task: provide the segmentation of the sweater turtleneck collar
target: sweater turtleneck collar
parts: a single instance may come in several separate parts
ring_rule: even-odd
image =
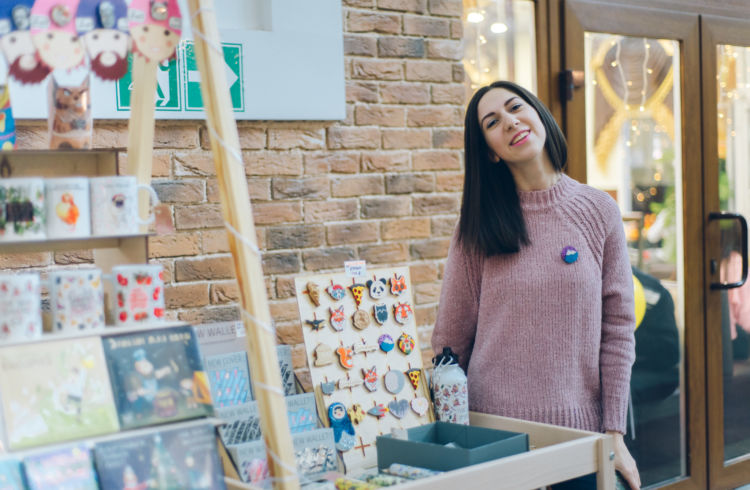
[[[518,191],[520,203],[523,210],[534,210],[543,209],[557,205],[566,199],[571,193],[577,182],[562,172],[560,180],[550,187],[542,190],[524,191]]]

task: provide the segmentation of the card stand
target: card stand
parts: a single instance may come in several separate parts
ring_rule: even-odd
[[[453,490],[464,487],[469,481],[471,489],[504,490],[534,489],[592,473],[597,473],[597,489],[615,489],[614,460],[609,458],[613,450],[612,437],[607,435],[479,413],[470,412],[470,424],[475,426],[528,434],[530,447],[528,452],[455,470],[433,477],[389,487],[400,490]],[[226,482],[228,490],[260,490],[259,487],[243,483],[237,478],[227,475]]]
[[[184,322],[165,322],[161,323],[146,323],[134,325],[108,325],[103,328],[91,329],[74,332],[46,333],[42,336],[38,338],[26,340],[22,340],[0,343],[0,349],[25,345],[59,341],[63,340],[105,336],[110,335],[117,335],[135,333],[142,333],[150,330],[175,328],[189,325]]]

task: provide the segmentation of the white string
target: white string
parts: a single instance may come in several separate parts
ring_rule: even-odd
[[[297,481],[299,477],[295,466],[291,466],[287,464],[270,448],[264,439],[264,443],[267,452],[273,460],[290,474],[283,477],[269,477],[270,482],[280,481],[282,482],[294,480]],[[212,135],[219,143],[221,147],[234,157],[233,164],[241,166],[244,176],[244,166],[241,154],[238,150],[229,146],[219,135],[212,126],[208,119],[206,119],[207,128]],[[261,252],[257,245],[251,240],[245,237],[228,222],[225,221],[224,224],[226,228],[254,253],[260,258]],[[243,308],[240,308],[243,315],[250,319],[254,324],[269,333],[275,336],[275,329],[270,325],[262,321],[255,317]],[[223,50],[212,41],[208,39],[196,26],[196,22],[193,22],[193,33],[199,37],[217,53],[223,56]],[[280,387],[272,386],[255,380],[254,385],[266,391],[272,392],[284,397],[285,393]],[[192,20],[203,11],[213,11],[210,8],[200,7],[192,14]]]
[[[229,222],[225,221],[224,224],[233,235],[247,246],[255,254],[260,257],[261,252],[257,245],[248,239],[232,226]]]

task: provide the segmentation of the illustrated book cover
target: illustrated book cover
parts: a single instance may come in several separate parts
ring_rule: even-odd
[[[178,327],[103,337],[102,341],[108,366],[120,422],[123,428],[133,428],[210,415],[213,413],[208,382],[199,354],[197,341],[191,326],[187,325]]]
[[[111,433],[118,431],[118,420],[106,364],[99,337],[42,342],[5,348],[0,348],[0,390],[7,443],[10,449],[19,449]]]
[[[228,354],[247,353],[247,342],[244,324],[238,321],[194,325],[194,328],[199,342],[202,355],[206,366],[211,358]],[[291,355],[291,346],[285,345],[277,345],[277,354],[284,392],[287,397],[296,393]],[[250,384],[249,400],[254,400],[255,398]],[[248,368],[248,374],[250,381],[253,377]]]
[[[256,401],[251,401],[237,406],[216,409],[216,416],[226,423],[218,429],[225,445],[234,445],[261,438],[260,417]],[[319,427],[314,393],[305,393],[291,396],[285,398],[290,431],[295,433],[313,430]]]
[[[98,490],[97,478],[94,468],[90,450],[83,443],[73,446],[27,457],[23,460],[28,487],[31,490]]]
[[[240,405],[252,400],[251,395],[247,356],[246,352],[235,352],[205,357],[205,367],[211,389],[211,396],[215,409]]]
[[[4,459],[0,461],[0,490],[25,490],[26,486],[24,482],[24,476],[22,468],[21,461],[14,459]]]
[[[215,432],[212,424],[204,423],[186,427],[182,427],[154,432],[97,443],[94,449],[96,465],[102,490],[123,490],[144,489],[177,490],[184,489],[207,490],[225,490],[224,476],[216,448]]]
[[[323,428],[310,431],[292,434],[292,439],[297,469],[300,475],[300,482],[311,481],[329,471],[338,471],[338,466],[333,433],[332,429]],[[265,486],[269,483],[267,479],[269,475],[264,444],[263,440],[257,440],[228,448],[242,480],[247,483]]]

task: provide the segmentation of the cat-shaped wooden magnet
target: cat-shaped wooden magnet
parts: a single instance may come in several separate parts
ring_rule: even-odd
[[[80,0],[76,18],[76,27],[79,35],[82,39],[89,58],[92,72],[103,80],[119,80],[128,72],[128,55],[131,45],[128,21],[128,7],[125,0]]]
[[[60,86],[52,76],[49,88],[50,101],[48,122],[50,138],[50,149],[87,149],[91,147],[93,122],[91,108],[89,76],[85,77],[84,81],[79,85],[73,86]]]
[[[0,1],[0,48],[8,63],[10,76],[22,83],[38,83],[45,79],[50,71],[49,67],[41,62],[31,36],[31,9],[35,0]]]
[[[31,37],[40,58],[43,63],[53,70],[61,69],[70,70],[83,64],[85,60],[85,51],[76,29],[75,19],[79,0],[35,0],[31,10]]]
[[[144,56],[147,60],[159,62],[168,60],[173,57],[181,35],[182,26],[180,10],[177,0],[131,0],[129,8],[129,23],[130,31],[133,41],[133,51],[137,54]]]

